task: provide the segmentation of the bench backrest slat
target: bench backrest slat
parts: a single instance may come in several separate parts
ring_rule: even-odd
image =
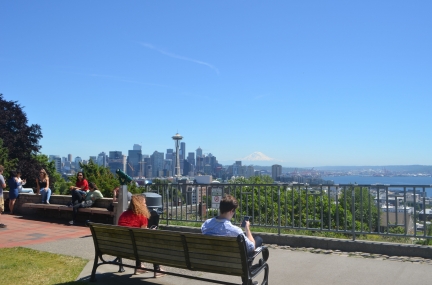
[[[93,234],[93,238],[95,243],[95,248],[98,254],[103,254],[116,255],[117,257],[128,258],[134,258],[134,250],[132,241],[130,235],[129,228],[125,227],[121,227],[105,226],[97,225],[99,226],[92,226],[91,229]]]
[[[238,276],[244,274],[242,263],[241,252],[237,239],[232,237],[227,237],[205,236],[201,234],[197,234],[185,233],[184,236],[186,241],[190,264],[192,270],[211,272]]]
[[[186,258],[181,235],[177,232],[164,231],[160,230],[155,231],[153,230],[131,229],[135,242],[138,254],[138,258],[143,261],[157,263],[162,265],[171,266],[182,268],[187,268]]]

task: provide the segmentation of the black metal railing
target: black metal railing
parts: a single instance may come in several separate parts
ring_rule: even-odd
[[[236,197],[240,203],[233,222],[239,224],[244,216],[251,216],[251,225],[267,228],[276,228],[279,234],[285,229],[341,233],[351,235],[354,241],[358,235],[374,235],[429,239],[432,237],[428,229],[432,214],[426,211],[431,208],[430,199],[427,195],[427,191],[432,191],[432,185],[400,185],[372,184],[364,185],[350,184],[328,185],[288,184],[216,184],[161,184],[145,185],[145,191],[161,194],[164,205],[164,212],[161,217],[168,225],[170,221],[201,222],[218,214],[218,203],[224,194],[230,194]]]

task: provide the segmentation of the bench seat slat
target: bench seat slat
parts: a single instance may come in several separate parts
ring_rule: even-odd
[[[201,247],[196,247],[192,244],[188,242],[188,251],[191,252],[202,253],[215,254],[228,257],[239,257],[240,255],[240,251],[238,250],[238,246],[237,248],[227,247],[213,247],[209,248]]]
[[[191,259],[191,266],[198,269],[201,268],[206,268],[209,266],[216,266],[220,268],[226,268],[227,270],[231,270],[231,269],[236,271],[240,270],[241,272],[242,268],[241,263],[226,263],[222,261],[218,261],[201,259]]]
[[[223,262],[227,264],[226,266],[233,266],[240,265],[241,263],[241,259],[239,256],[235,257],[228,258],[224,256],[220,256],[209,254],[201,254],[193,253],[189,252],[189,259],[192,260],[197,260],[194,262],[199,262],[199,260],[206,261],[216,262],[217,261]]]
[[[190,252],[204,254],[217,255],[227,257],[233,257],[240,258],[241,254],[240,249],[239,251],[239,246],[234,247],[230,245],[225,246],[221,245],[217,246],[207,246],[200,244],[195,243],[195,242],[188,239],[187,240],[187,244],[189,253]]]
[[[225,266],[220,267],[214,264],[194,264],[191,269],[195,271],[201,271],[206,272],[223,274],[227,275],[242,276],[244,272],[240,269],[232,268],[223,267]]]
[[[161,265],[169,266],[179,268],[186,269],[188,268],[184,260],[176,262],[176,260],[174,260],[169,257],[165,259],[161,257],[149,257],[144,260],[143,258],[142,260],[149,263],[155,263]]]

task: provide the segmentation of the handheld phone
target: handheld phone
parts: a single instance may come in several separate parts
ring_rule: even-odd
[[[152,229],[157,229],[157,226],[155,225],[153,225],[149,228]]]
[[[250,217],[251,216],[244,216],[241,226],[241,227],[245,227],[246,223],[246,221],[249,221]]]

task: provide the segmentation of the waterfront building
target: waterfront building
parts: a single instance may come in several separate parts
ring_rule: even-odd
[[[280,176],[281,176],[282,172],[282,167],[281,165],[275,164],[276,165],[272,165],[272,178],[274,181],[278,181]]]
[[[254,171],[255,173],[253,165],[249,165],[248,167],[247,165],[246,173],[245,177],[248,178],[253,177],[254,175]]]

